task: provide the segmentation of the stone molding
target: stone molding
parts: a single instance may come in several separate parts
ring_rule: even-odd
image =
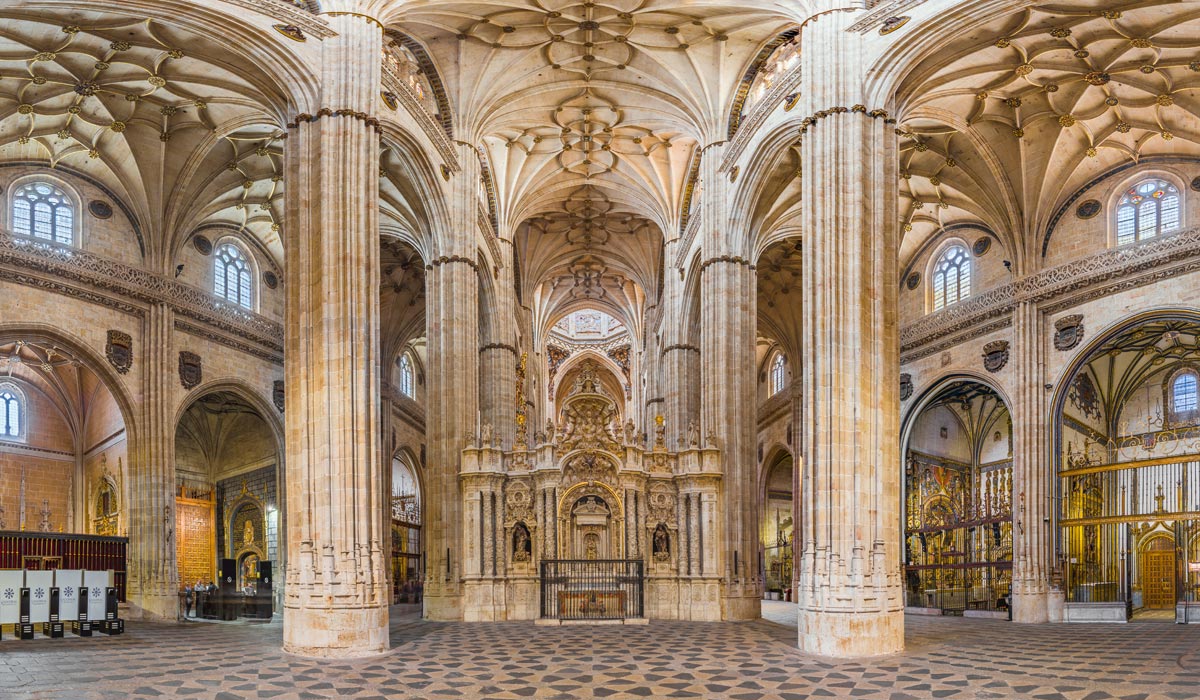
[[[740,121],[734,135],[727,148],[718,172],[725,172],[731,169],[757,133],[759,128],[776,108],[784,101],[787,96],[797,91],[801,80],[801,67],[798,62],[796,67],[775,84],[752,108],[745,118]]]
[[[702,262],[699,267],[699,271],[703,272],[710,266],[719,263],[735,264],[748,266],[751,271],[755,270],[755,265],[750,261],[740,256],[730,255],[723,255],[710,258]]]
[[[924,3],[926,0],[893,0],[889,2],[876,2],[866,15],[847,28],[846,32],[856,32],[863,34],[881,25],[888,19],[908,9]]]
[[[382,66],[382,80],[384,87],[398,97],[400,102],[421,128],[445,163],[455,172],[462,170],[453,146],[445,131],[424,108],[405,82],[398,77],[385,60]]]
[[[275,361],[281,360],[283,337],[282,325],[266,317],[221,303],[214,297],[197,288],[85,251],[18,239],[0,232],[0,266],[14,272],[9,277],[18,283],[49,290],[109,307],[137,317],[145,317],[145,309],[131,300],[144,304],[167,303],[177,316],[191,320],[199,325],[184,324],[191,330],[222,344],[240,349],[259,347],[253,354]],[[242,339],[245,343],[230,339],[226,334]]]
[[[329,28],[325,21],[283,0],[224,0],[226,3],[255,11],[275,19],[297,27],[312,35],[322,39],[337,36],[336,32]]]
[[[301,113],[285,125],[287,129],[297,129],[301,123],[314,123],[325,117],[349,117],[362,122],[377,133],[382,135],[382,129],[379,119],[366,113],[346,108],[336,109],[322,106],[315,114]]]
[[[480,354],[493,350],[505,350],[513,354],[514,357],[519,356],[516,348],[509,344],[501,343],[489,343],[480,347]]]
[[[670,352],[678,350],[685,350],[694,352],[698,354],[701,352],[699,348],[693,345],[687,344],[674,344],[666,347],[661,351],[661,355],[665,355]]]
[[[431,270],[435,267],[451,263],[459,263],[467,265],[478,271],[479,267],[478,263],[474,260],[462,256],[454,255],[449,256],[441,256],[433,260],[427,268]]]
[[[1068,262],[990,290],[959,304],[927,316],[901,330],[901,364],[924,357],[956,344],[967,337],[976,337],[1011,325],[1011,315],[1017,304],[1027,302],[1040,304],[1042,313],[1052,313],[1121,291],[1139,287],[1200,269],[1200,227],[1193,227],[1180,233],[1139,245],[1103,251],[1090,257]]]

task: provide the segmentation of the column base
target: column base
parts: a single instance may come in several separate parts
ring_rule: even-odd
[[[180,605],[180,597],[176,595],[147,594],[130,596],[128,602],[129,608],[128,619],[150,621],[174,621],[179,619],[181,614]]]
[[[849,658],[874,656],[898,653],[904,649],[904,616],[902,611],[884,612],[827,612],[801,609],[798,618],[798,642],[801,651],[824,656]]]
[[[1011,621],[1022,623],[1046,623],[1057,617],[1057,622],[1062,620],[1062,594],[1054,591],[1032,593],[1021,593],[1013,592],[1011,599],[1013,616]],[[1058,615],[1052,615],[1052,610],[1056,611]]]
[[[430,594],[427,586],[423,601],[423,617],[428,620],[435,621],[462,621],[464,617],[464,602],[461,594]]]
[[[755,620],[762,617],[762,601],[757,584],[753,586],[741,586],[735,590],[731,587],[725,591],[721,601],[722,619],[726,621]]]
[[[296,655],[321,658],[349,658],[370,656],[383,653],[389,649],[388,626],[388,609],[384,606],[373,607],[337,609],[321,608],[286,608],[284,614],[284,651]]]

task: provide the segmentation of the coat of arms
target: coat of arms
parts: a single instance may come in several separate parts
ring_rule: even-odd
[[[181,351],[179,354],[179,375],[182,386],[186,389],[190,389],[200,384],[202,380],[202,368],[200,355],[187,351]]]
[[[110,329],[107,333],[106,354],[107,359],[120,374],[126,374],[132,365],[132,337],[126,333]]]
[[[282,413],[285,407],[285,399],[284,380],[275,380],[273,384],[273,390],[272,394],[273,402],[277,409]]]
[[[1083,318],[1082,314],[1073,314],[1062,318],[1055,322],[1054,346],[1057,350],[1064,351],[1070,350],[1077,346],[1082,340],[1084,335]]]
[[[911,374],[905,373],[900,375],[900,400],[904,401],[910,398],[913,393],[913,386]]]
[[[986,370],[993,373],[997,372],[1005,366],[1009,358],[1009,345],[1008,341],[1000,340],[987,343],[984,347],[983,352],[983,363]]]

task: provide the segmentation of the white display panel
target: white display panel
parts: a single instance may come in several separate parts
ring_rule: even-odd
[[[74,621],[78,619],[79,607],[78,590],[83,584],[83,570],[59,570],[55,573],[55,584],[60,590],[59,620],[64,621]]]
[[[103,621],[105,617],[105,589],[111,585],[111,571],[84,571],[84,586],[88,589],[87,616],[88,621]]]
[[[25,571],[25,587],[30,590],[30,623],[44,623],[50,621],[50,595],[54,580],[54,571]]]
[[[16,624],[20,622],[20,590],[24,585],[25,572],[21,570],[0,570],[0,624]]]

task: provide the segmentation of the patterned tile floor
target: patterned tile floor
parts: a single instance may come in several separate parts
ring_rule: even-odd
[[[871,660],[837,662],[805,655],[795,649],[794,606],[768,602],[764,620],[740,623],[653,622],[643,627],[536,627],[530,623],[473,624],[424,622],[410,609],[394,609],[391,627],[392,650],[384,656],[351,662],[313,661],[280,652],[281,624],[128,624],[125,636],[19,641],[7,637],[0,644],[0,700],[186,698],[225,700],[355,698],[546,698],[567,700],[577,698],[716,698],[736,700],[823,698],[1017,698],[1035,700],[1135,700],[1200,698],[1200,627],[1148,621],[1121,625],[1020,625],[994,620],[908,616],[905,653]]]

